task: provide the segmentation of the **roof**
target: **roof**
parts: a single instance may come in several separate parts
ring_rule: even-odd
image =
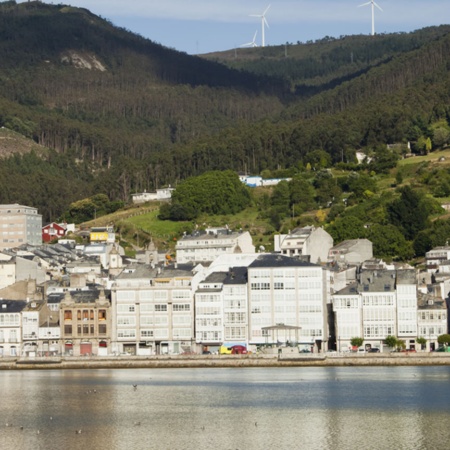
[[[346,240],[334,246],[331,250],[332,251],[337,250],[344,251],[348,251],[354,247],[360,244],[365,243],[371,243],[371,241],[367,239],[354,239],[350,240]]]
[[[307,262],[301,261],[297,259],[278,254],[262,254],[253,262],[249,265],[249,269],[252,268],[257,268],[282,267],[321,267],[317,265]]]
[[[440,298],[427,294],[425,294],[419,291],[417,296],[418,298],[418,310],[446,310],[447,308],[445,301]]]
[[[244,285],[247,284],[248,280],[248,271],[247,267],[234,267],[229,270],[223,284],[230,285],[235,285],[240,284]]]
[[[22,311],[27,304],[27,302],[26,301],[18,300],[0,300],[0,313],[17,313]]]
[[[72,302],[77,303],[94,303],[98,300],[101,295],[102,291],[98,290],[84,290],[80,291],[68,291],[64,293],[55,293],[51,294],[52,298],[53,299],[59,298],[59,302],[63,301],[67,297],[65,296],[70,296]],[[110,301],[111,297],[111,291],[106,290],[104,291],[106,299]],[[54,299],[52,303],[57,303]]]

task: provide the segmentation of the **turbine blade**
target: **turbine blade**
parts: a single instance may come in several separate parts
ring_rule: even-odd
[[[382,8],[375,2],[373,2],[374,4],[379,10],[383,12]]]
[[[263,13],[263,17],[265,15],[271,6],[270,3]]]
[[[267,27],[268,28],[270,28],[268,23],[265,17],[263,17],[263,20],[265,24]]]
[[[372,2],[368,2],[360,5],[357,6],[360,7],[370,5],[371,5]]]

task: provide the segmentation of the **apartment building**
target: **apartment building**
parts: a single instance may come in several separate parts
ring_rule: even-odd
[[[202,276],[199,272],[195,272],[192,265],[182,265],[159,267],[137,264],[125,268],[115,281],[113,288],[113,346],[115,352],[141,355],[164,354],[176,354],[191,350],[194,346],[195,339],[194,330],[194,293]]]
[[[248,268],[249,338],[251,344],[266,344],[298,340],[299,343],[309,348],[314,346],[318,349],[324,349],[328,340],[326,295],[327,285],[325,270],[320,266],[281,255],[271,254],[265,254],[259,256]],[[275,330],[276,334],[271,332]]]
[[[14,300],[2,300],[0,302],[0,357],[6,357],[10,356],[13,357],[21,355],[21,347],[22,343],[21,330],[22,325],[21,320],[21,313],[26,305],[26,301]]]
[[[212,262],[219,256],[223,254],[244,253],[255,253],[255,249],[249,232],[232,232],[231,230],[218,228],[214,229],[210,228],[203,232],[196,231],[191,235],[186,235],[176,243],[176,259],[178,263],[191,263]]]
[[[230,346],[239,344],[247,346],[249,341],[248,332],[248,306],[247,273],[247,267],[235,267],[226,272],[215,272],[209,275],[204,281],[200,282],[195,295],[196,342],[204,346]]]
[[[0,205],[0,250],[5,249],[18,247],[24,244],[39,245],[42,243],[42,217],[38,212],[36,208],[15,204]]]
[[[417,290],[414,270],[364,270],[360,273],[358,281],[346,287],[332,296],[336,335],[337,350],[347,350],[350,346],[350,340],[354,337],[363,337],[366,345],[382,348],[384,339],[391,335],[404,339],[408,348],[415,348],[415,339],[417,335]]]

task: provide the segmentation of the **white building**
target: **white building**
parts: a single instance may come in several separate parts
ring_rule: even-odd
[[[435,273],[436,271],[440,270],[440,266],[442,263],[446,264],[446,261],[450,260],[450,246],[443,246],[441,247],[437,247],[425,253],[425,255],[427,272],[431,273]]]
[[[172,194],[175,189],[170,187],[156,190],[156,192],[151,193],[145,191],[141,193],[132,194],[132,202],[135,204],[139,204],[151,201],[166,201],[171,199]]]
[[[14,300],[0,300],[0,357],[5,357],[12,356],[10,357],[20,356],[22,343],[21,328],[22,324],[21,319],[21,312],[26,305],[26,301]]]
[[[209,262],[213,261],[219,256],[223,254],[244,253],[255,253],[255,249],[249,232],[233,232],[227,229],[207,229],[204,233],[195,232],[191,235],[186,235],[176,243],[176,259],[178,263],[192,263]]]
[[[113,352],[142,355],[161,354],[176,354],[191,350],[195,341],[194,330],[194,309],[193,294],[201,277],[200,273],[194,273],[192,266],[179,265],[175,267],[155,268],[148,265],[134,265],[124,269],[120,275],[116,278],[112,293],[113,313]]]
[[[314,346],[318,349],[324,349],[328,340],[326,293],[327,284],[325,270],[319,266],[280,255],[266,254],[260,256],[248,267],[249,323],[249,340],[251,344],[260,344],[292,341],[297,340],[299,344],[309,348]],[[274,335],[269,332],[268,327],[279,327],[274,341]]]
[[[328,261],[331,262],[351,264],[361,264],[365,261],[373,258],[373,245],[371,241],[367,239],[355,239],[351,240],[347,240],[340,243],[331,248],[328,255]]]
[[[447,308],[445,301],[427,294],[419,294],[417,316],[418,314],[418,336],[426,339],[425,350],[430,351],[437,349],[440,346],[437,340],[439,335],[446,334],[448,333]]]
[[[226,272],[214,272],[201,282],[195,296],[196,342],[204,347],[217,346],[248,345],[248,304],[247,281],[247,267],[235,267]]]
[[[7,205],[0,205],[0,249],[15,248],[23,244],[40,245],[42,242],[42,217],[38,212],[36,208],[15,204],[9,204]]]
[[[333,246],[333,237],[322,228],[316,228],[313,226],[308,226],[303,228],[297,228],[288,234],[274,235],[274,251],[279,252],[287,256],[309,256],[309,261],[315,263],[326,262],[330,250]]]
[[[407,348],[415,348],[415,339],[417,335],[417,290],[414,270],[401,271],[379,270],[363,270],[360,275],[358,282],[351,284],[332,296],[333,309],[335,316],[335,326],[337,349],[341,352],[350,348],[350,340],[354,337],[363,337],[365,344],[382,349],[384,339],[388,336],[395,336],[405,340]]]

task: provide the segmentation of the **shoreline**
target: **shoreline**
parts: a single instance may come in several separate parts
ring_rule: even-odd
[[[0,358],[0,370],[47,370],[90,369],[177,368],[218,368],[285,367],[353,367],[358,366],[362,367],[373,366],[437,366],[450,365],[450,355],[419,354],[414,355],[324,356],[319,354],[308,356],[287,355],[279,357],[272,355],[214,355],[164,356],[142,357],[64,357],[32,358]]]

